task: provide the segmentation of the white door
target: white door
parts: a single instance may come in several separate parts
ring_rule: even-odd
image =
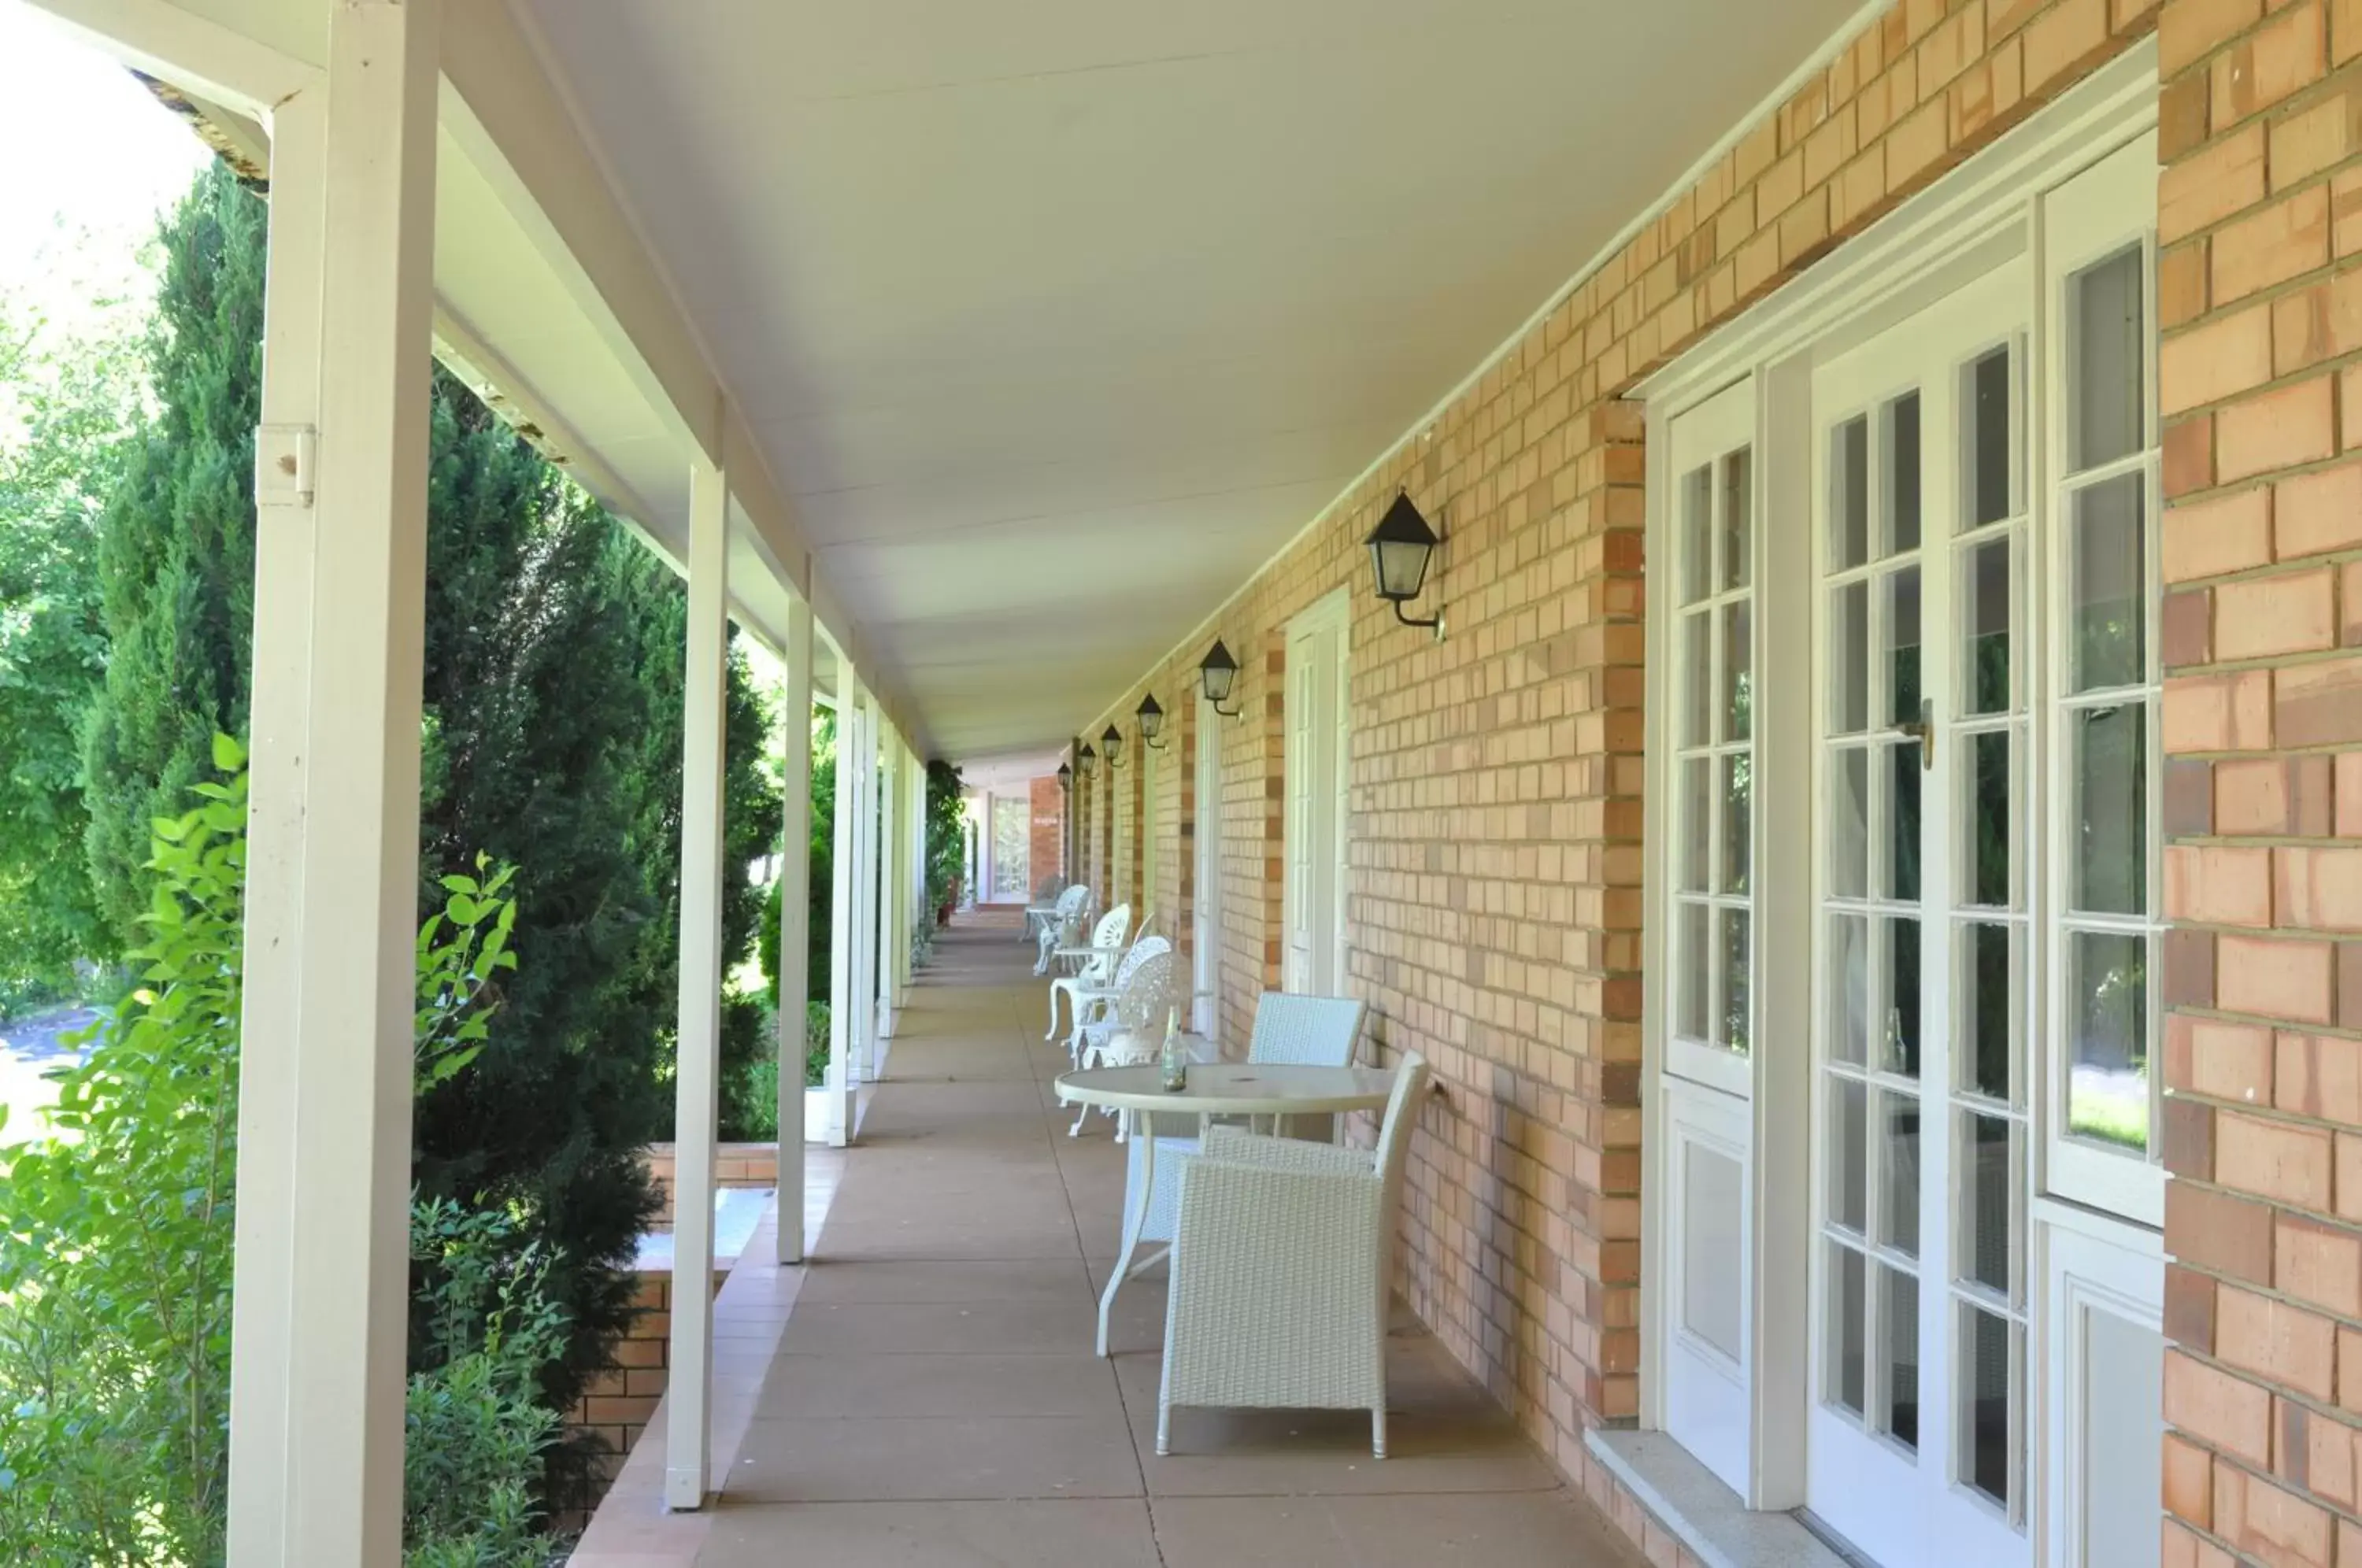
[[[1815,1376],[1808,1456],[1808,1506],[1877,1562],[1988,1568],[2027,1561],[2027,1073],[2025,1050],[2026,646],[2024,347],[2030,284],[2022,260],[2009,264],[1818,370],[1814,381],[1819,588],[1815,1147],[1819,1209],[1814,1260]]]
[[[1674,600],[1669,741],[1674,786],[1665,885],[1672,889],[1667,988],[1657,1000],[1665,1020],[1661,1132],[1668,1139],[1663,1213],[1666,1295],[1663,1406],[1664,1429],[1743,1496],[1750,1494],[1751,1160],[1754,795],[1755,404],[1752,384],[1740,383],[1673,420],[1670,431]]]
[[[1220,716],[1201,697],[1198,715],[1195,790],[1195,861],[1193,885],[1194,1029],[1210,1039],[1215,1034],[1221,962],[1216,946],[1220,939],[1220,885],[1221,803]]]
[[[1300,994],[1337,995],[1342,988],[1344,865],[1342,797],[1346,774],[1341,731],[1347,716],[1341,698],[1346,679],[1346,602],[1340,594],[1308,611],[1290,624],[1286,648],[1286,748],[1283,765],[1286,795],[1285,922],[1287,939],[1283,988]]]

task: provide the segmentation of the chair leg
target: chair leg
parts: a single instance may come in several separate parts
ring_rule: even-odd
[[[1155,1452],[1158,1456],[1168,1456],[1170,1452],[1171,1407],[1168,1401],[1160,1400]]]
[[[1049,993],[1049,1027],[1043,1037],[1045,1042],[1054,1039],[1057,1033],[1056,1027],[1058,1013],[1058,999],[1061,988],[1054,981]]]
[[[1379,1459],[1386,1458],[1386,1409],[1382,1402],[1372,1408],[1373,1447],[1374,1456]]]

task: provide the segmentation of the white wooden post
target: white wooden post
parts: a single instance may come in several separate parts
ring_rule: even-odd
[[[778,1076],[777,1211],[777,1261],[785,1265],[803,1262],[805,1079],[805,1025],[809,988],[808,976],[811,811],[811,725],[813,646],[811,606],[800,599],[791,607],[785,654],[783,793],[784,809],[778,1018]]]
[[[881,1069],[886,1042],[895,1032],[896,973],[897,880],[900,870],[898,850],[900,773],[894,733],[887,728],[880,767],[879,906],[877,915],[879,932],[879,956],[875,988],[878,1045],[872,1076]]]
[[[675,1256],[668,1368],[665,1502],[674,1511],[703,1507],[709,1473],[715,1146],[717,1143],[723,829],[723,713],[727,653],[726,585],[727,499],[724,475],[708,464],[692,465],[685,690],[677,1060]]]
[[[878,714],[875,694],[865,692],[860,730],[856,825],[856,1030],[855,1040],[859,1082],[875,1082],[877,1063],[877,775]]]
[[[248,942],[255,952],[242,1038],[228,1557],[246,1568],[397,1568],[401,1558],[421,690],[439,8],[436,0],[348,0],[328,9],[326,103],[302,93],[274,112],[276,205],[267,308],[266,433],[259,442],[259,519]]]
[[[858,752],[859,710],[857,678],[847,662],[839,657],[836,699],[835,772],[833,828],[831,955],[831,1057],[827,1074],[829,1146],[842,1148],[848,1143],[854,1121],[856,966],[855,830],[857,794],[855,759]]]

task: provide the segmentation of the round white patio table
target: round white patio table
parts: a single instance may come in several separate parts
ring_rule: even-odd
[[[1170,1092],[1163,1089],[1160,1066],[1150,1065],[1086,1069],[1063,1074],[1054,1081],[1060,1102],[1109,1108],[1124,1118],[1139,1154],[1138,1192],[1127,1192],[1121,1251],[1102,1294],[1098,1322],[1098,1354],[1108,1356],[1109,1319],[1117,1292],[1130,1277],[1166,1255],[1169,1245],[1134,1262],[1154,1190],[1156,1142],[1151,1120],[1157,1113],[1203,1118],[1330,1114],[1383,1109],[1391,1096],[1395,1076],[1392,1069],[1192,1061],[1185,1089]]]

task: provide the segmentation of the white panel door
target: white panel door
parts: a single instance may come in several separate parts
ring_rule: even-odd
[[[1285,989],[1302,994],[1335,995],[1341,988],[1340,958],[1343,887],[1341,730],[1343,715],[1339,697],[1344,676],[1344,602],[1331,598],[1290,623],[1286,650],[1286,749],[1283,763],[1286,801]]]
[[[2026,1183],[2030,1079],[2025,1047],[2027,657],[2024,359],[2031,282],[2025,261],[2012,262],[1819,370],[1814,379],[1818,554],[1815,1146],[1818,1221],[1813,1254],[1814,1374],[1807,1481],[1810,1507],[1877,1562],[1941,1568],[2000,1568],[2028,1562]]]
[[[1201,699],[1199,703],[1195,785],[1195,867],[1193,884],[1194,1029],[1211,1039],[1215,1032],[1220,976],[1220,939],[1221,785],[1221,717]]]

